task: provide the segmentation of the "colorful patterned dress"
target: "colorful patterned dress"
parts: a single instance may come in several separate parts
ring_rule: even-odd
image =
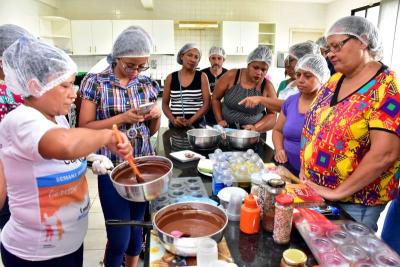
[[[320,91],[310,110],[306,115],[301,141],[301,158],[305,168],[305,175],[317,184],[334,189],[340,185],[346,178],[352,174],[371,147],[370,130],[382,130],[400,136],[400,100],[399,85],[394,72],[390,70],[386,66],[382,66],[375,76],[349,96],[340,101],[336,101],[338,93],[344,78],[343,74],[339,73],[335,74]],[[363,204],[369,206],[384,204],[397,197],[400,174],[400,159],[395,164],[385,171],[370,184],[343,201],[353,203]]]
[[[16,108],[19,104],[23,103],[23,98],[20,96],[13,94],[6,86],[3,81],[0,80],[0,120],[1,122],[4,117],[4,116],[12,110]]]

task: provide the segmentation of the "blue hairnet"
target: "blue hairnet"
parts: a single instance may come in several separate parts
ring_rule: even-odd
[[[224,49],[220,47],[218,47],[214,46],[210,48],[209,53],[209,57],[213,55],[218,55],[223,57],[224,59],[226,56],[226,54]]]
[[[200,61],[202,53],[200,48],[197,44],[193,43],[187,43],[180,49],[177,55],[177,63],[181,65],[182,65],[183,62],[182,61],[181,56],[191,49],[197,49],[199,53],[199,61]]]
[[[259,46],[250,53],[247,58],[247,64],[257,61],[265,62],[268,66],[270,66],[272,61],[272,52],[270,48],[266,46]]]
[[[330,72],[325,58],[322,55],[308,54],[299,59],[295,67],[295,69],[296,73],[300,68],[302,70],[311,72],[313,75],[317,77],[321,84],[323,84],[328,80],[330,76]]]
[[[22,28],[16,25],[10,24],[6,24],[1,26],[0,27],[0,58],[1,58],[4,51],[12,44],[21,37],[24,36],[34,38],[29,32]]]
[[[152,49],[152,40],[150,35],[142,28],[138,26],[130,26],[121,33],[117,38],[113,46],[111,55],[109,55],[108,60],[109,63],[115,62],[117,58],[126,57],[149,57]]]
[[[4,51],[3,56],[3,69],[5,76],[5,81],[7,86],[14,93],[26,97],[31,95],[39,97],[49,90],[65,81],[77,72],[77,66],[67,54],[62,50],[35,39],[24,37],[20,38]]]
[[[321,54],[319,46],[315,43],[311,41],[307,41],[305,42],[304,42],[292,45],[289,49],[289,55],[293,57],[298,60],[305,55],[310,54]]]
[[[371,22],[365,18],[356,16],[348,16],[340,19],[334,23],[328,31],[326,35],[327,38],[332,35],[337,35],[341,34],[346,35],[350,35],[355,37],[365,44],[372,53],[376,60],[381,60],[383,53],[383,49],[381,41],[377,27]]]

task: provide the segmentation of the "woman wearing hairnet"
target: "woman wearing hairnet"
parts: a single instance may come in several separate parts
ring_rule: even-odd
[[[179,51],[177,55],[177,62],[182,66],[181,70],[172,73],[168,75],[165,82],[162,103],[162,108],[164,113],[170,122],[170,127],[193,127],[195,128],[204,127],[205,123],[204,116],[208,110],[210,105],[210,100],[209,83],[206,74],[196,69],[201,58],[201,50],[196,44],[188,43],[183,46]]]
[[[253,107],[257,105],[263,105],[269,110],[277,112],[280,112],[283,104],[286,99],[290,96],[298,93],[299,91],[296,85],[296,81],[294,80],[286,85],[286,87],[280,90],[279,93],[278,99],[274,98],[267,98],[258,96],[254,96],[248,97],[241,102],[241,104],[247,107]],[[289,55],[286,61],[290,64],[289,67],[290,72],[290,66],[295,66],[299,60],[304,56],[309,54],[320,55],[319,47],[315,43],[311,41],[304,42],[293,45],[289,48]]]
[[[309,110],[310,105],[315,98],[319,89],[329,79],[329,70],[325,58],[320,55],[314,55],[310,54],[303,57],[298,61],[295,70],[296,83],[300,93],[288,97],[282,105],[282,111],[279,115],[272,134],[272,139],[275,149],[275,160],[280,163],[284,164],[292,173],[298,176],[300,171],[300,142],[302,129],[303,129],[305,113]]]
[[[252,107],[247,107],[241,103],[246,98],[252,96],[261,96],[276,99],[275,89],[270,81],[264,78],[272,61],[272,52],[267,46],[260,46],[251,52],[247,59],[247,68],[243,69],[233,69],[228,71],[219,81],[216,86],[213,94],[212,103],[214,114],[218,124],[224,127],[239,128],[263,132],[272,129],[275,123],[275,113],[265,110],[265,107],[261,105],[256,105]],[[221,103],[222,98],[225,100]]]
[[[21,96],[13,94],[11,90],[8,88],[4,82],[4,72],[2,66],[2,55],[6,48],[7,48],[18,39],[23,36],[29,36],[33,38],[33,36],[24,29],[18,26],[11,24],[7,24],[0,26],[0,121],[12,110],[16,108],[19,104],[23,103],[23,99]],[[3,193],[5,197],[4,202],[0,202],[0,229],[2,229],[10,217],[10,213],[8,203],[6,196],[6,192]]]
[[[76,96],[73,86],[77,66],[63,51],[34,39],[22,37],[3,52],[3,66],[6,84],[16,94],[24,96],[24,103],[9,113],[0,124],[0,155],[4,168],[11,213],[10,219],[2,230],[1,251],[4,266],[20,267],[55,266],[81,267],[83,260],[83,241],[87,230],[89,202],[88,189],[85,177],[86,163],[84,156],[104,146],[126,158],[133,150],[125,135],[123,144],[116,145],[116,139],[111,130],[70,129],[65,117],[69,110]]]
[[[82,100],[79,126],[96,129],[111,129],[113,124],[117,124],[122,131],[126,132],[134,148],[134,157],[152,155],[154,151],[150,142],[150,137],[159,130],[161,113],[156,104],[148,113],[143,114],[139,107],[143,104],[156,101],[159,90],[159,86],[149,78],[139,74],[149,68],[148,61],[152,45],[150,35],[140,27],[132,26],[122,32],[115,41],[109,60],[110,66],[100,73],[89,73],[82,82],[80,89]],[[106,226],[108,242],[106,249],[104,262],[106,267],[121,266],[125,253],[127,258],[126,266],[136,266],[141,249],[142,239],[142,227],[112,227]],[[121,197],[113,186],[109,176],[106,174],[98,176],[98,182],[99,196],[105,219],[143,220],[147,202],[131,202]],[[100,153],[110,158],[115,166],[125,160],[106,148],[101,148]]]
[[[399,179],[400,127],[400,99],[399,86],[395,73],[381,62],[382,48],[377,28],[370,22],[362,17],[351,16],[340,19],[334,23],[327,33],[327,55],[338,73],[332,76],[319,93],[306,117],[302,134],[301,147],[302,163],[304,168],[299,175],[322,196],[328,200],[341,202],[341,207],[356,220],[365,224],[376,231],[377,227],[376,222],[386,203],[397,196]]]

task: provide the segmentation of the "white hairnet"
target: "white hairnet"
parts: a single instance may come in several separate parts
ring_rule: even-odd
[[[31,96],[39,97],[49,90],[60,84],[77,72],[77,66],[65,52],[57,48],[35,39],[22,37],[3,52],[3,67],[6,85],[16,94],[26,97]],[[28,89],[28,83],[30,88],[31,90]]]
[[[333,35],[343,34],[344,35],[350,35],[355,37],[368,46],[369,50],[375,58],[375,59],[380,60],[383,54],[383,49],[381,41],[378,30],[373,23],[365,18],[356,16],[348,16],[342,18],[335,22],[327,32],[326,37]]]
[[[138,26],[130,26],[121,33],[119,35],[113,45],[112,52],[108,59],[109,63],[115,62],[117,58],[126,57],[149,57],[152,49],[152,39],[150,35],[142,28]]]
[[[216,55],[222,56],[224,59],[226,56],[226,54],[224,49],[220,47],[219,47],[214,46],[210,48],[209,52],[209,56]]]
[[[182,65],[183,62],[182,61],[181,56],[191,49],[197,49],[199,52],[199,61],[200,61],[202,53],[200,48],[197,44],[193,43],[187,43],[180,49],[177,55],[177,63],[181,65]]]
[[[321,48],[326,48],[327,44],[327,41],[325,37],[323,36],[324,37],[320,37],[316,42],[317,45]]]
[[[325,58],[322,55],[308,54],[299,59],[295,67],[295,69],[296,73],[300,68],[302,70],[311,72],[313,75],[317,77],[319,81],[323,84],[328,80],[330,76],[330,72]]]
[[[307,41],[305,42],[299,43],[292,45],[289,49],[289,55],[293,57],[298,60],[302,57],[307,54],[321,54],[319,46],[315,43],[311,41]]]
[[[12,44],[21,37],[23,36],[27,36],[33,38],[34,38],[31,34],[24,29],[16,25],[10,24],[7,24],[0,26],[0,60],[2,57],[2,55],[5,50]]]
[[[272,52],[270,48],[266,46],[259,46],[250,53],[247,58],[247,64],[257,61],[265,62],[268,66],[270,66],[272,62]]]

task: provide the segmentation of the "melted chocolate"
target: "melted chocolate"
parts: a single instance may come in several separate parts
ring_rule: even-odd
[[[225,219],[217,214],[201,210],[184,210],[180,209],[176,210],[170,211],[165,214],[163,214],[157,222],[157,225],[160,230],[168,234],[175,230],[178,230],[192,237],[202,237],[212,235],[221,230],[225,223]]]
[[[166,163],[150,161],[146,163],[138,163],[136,164],[139,171],[142,175],[144,182],[152,181],[161,177],[167,173],[171,169]],[[138,184],[137,180],[131,169],[129,165],[126,165],[122,170],[117,171],[113,178],[116,182],[129,185]]]

